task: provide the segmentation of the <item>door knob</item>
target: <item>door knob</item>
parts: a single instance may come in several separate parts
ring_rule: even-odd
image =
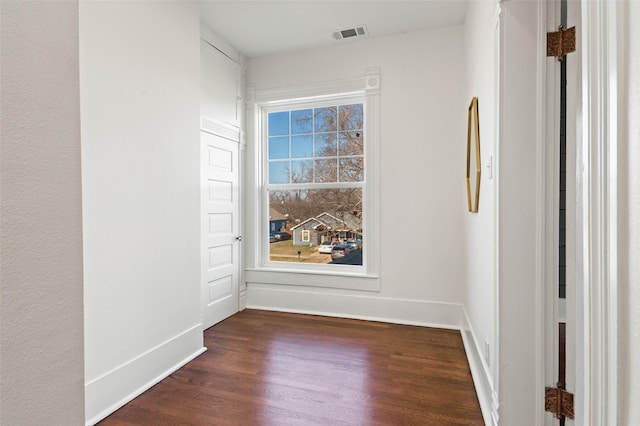
[[[240,242],[241,240],[242,242],[242,236],[237,236],[235,239]]]

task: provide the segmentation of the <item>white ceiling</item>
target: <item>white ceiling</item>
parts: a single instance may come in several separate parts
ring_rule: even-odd
[[[292,0],[286,1],[264,0],[205,0],[200,2],[201,18],[203,23],[246,57],[254,57],[354,41],[358,38],[337,41],[332,37],[333,33],[343,29],[366,25],[369,32],[369,38],[461,24],[464,22],[468,0],[384,0],[380,1],[360,0]]]

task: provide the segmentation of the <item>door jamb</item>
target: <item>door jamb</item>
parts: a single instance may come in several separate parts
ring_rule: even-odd
[[[578,102],[577,114],[580,121],[576,141],[576,234],[574,243],[576,247],[575,337],[576,341],[575,390],[575,424],[602,426],[617,424],[617,320],[618,316],[617,297],[617,32],[617,7],[615,1],[594,2],[581,0],[581,15],[577,31],[577,47],[581,55],[581,98]],[[544,341],[547,347],[554,347],[557,340],[556,320],[557,288],[550,279],[544,285],[545,305],[542,310]],[[557,351],[542,353],[545,364],[543,371],[545,381],[553,380],[557,375]],[[551,152],[544,152],[543,160],[554,168],[556,160]],[[553,131],[553,123],[547,110],[545,129],[547,136]],[[553,203],[554,192],[549,189],[547,176],[545,204]],[[553,233],[546,229],[544,237],[544,247],[555,241]],[[553,264],[548,265],[548,254],[545,258],[545,278],[554,273]],[[544,425],[554,425],[553,418],[546,416]],[[550,209],[546,206],[544,212],[548,222]],[[547,95],[552,97],[551,86],[547,85]],[[554,108],[548,99],[546,108]],[[547,79],[553,78],[553,74],[547,73]]]
[[[578,258],[582,262],[578,264],[577,309],[577,389],[580,393],[576,413],[583,416],[577,424],[589,424],[595,426],[613,425],[617,424],[617,248],[617,24],[617,6],[615,1],[594,2],[582,0],[581,5],[582,10],[579,46],[582,52],[582,125],[577,147],[578,170],[582,169],[582,173],[578,175],[578,214],[580,235]]]
[[[544,68],[545,85],[541,86],[545,92],[544,133],[544,141],[541,148],[542,152],[541,157],[543,164],[544,193],[541,213],[544,217],[544,224],[541,230],[543,251],[540,255],[543,263],[543,305],[541,314],[544,346],[544,350],[541,356],[545,366],[541,369],[543,384],[538,387],[539,391],[543,394],[545,386],[554,386],[558,380],[559,363],[558,354],[559,347],[558,342],[558,269],[559,249],[558,245],[559,235],[559,190],[558,186],[560,161],[557,146],[560,124],[560,89],[560,71],[556,58],[544,58]],[[546,6],[542,24],[546,31],[555,31],[560,21],[560,11],[559,0],[544,2]],[[557,426],[558,422],[550,413],[545,413],[543,420],[545,426]]]

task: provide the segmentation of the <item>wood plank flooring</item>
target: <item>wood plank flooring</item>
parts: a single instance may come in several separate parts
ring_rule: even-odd
[[[252,310],[245,310],[205,331],[205,345],[208,351],[102,421],[100,426],[163,425],[259,425],[264,426],[299,425],[439,425],[484,425],[459,331],[315,316]]]

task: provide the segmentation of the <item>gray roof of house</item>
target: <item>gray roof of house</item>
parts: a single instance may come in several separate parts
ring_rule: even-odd
[[[354,215],[348,214],[344,214],[344,221],[326,212],[324,212],[314,217],[309,218],[297,225],[291,228],[293,230],[305,224],[310,221],[314,220],[332,230],[349,230],[358,231],[361,227],[360,221]]]
[[[288,218],[278,211],[271,207],[270,206],[269,213],[269,219],[272,220],[288,220]]]

